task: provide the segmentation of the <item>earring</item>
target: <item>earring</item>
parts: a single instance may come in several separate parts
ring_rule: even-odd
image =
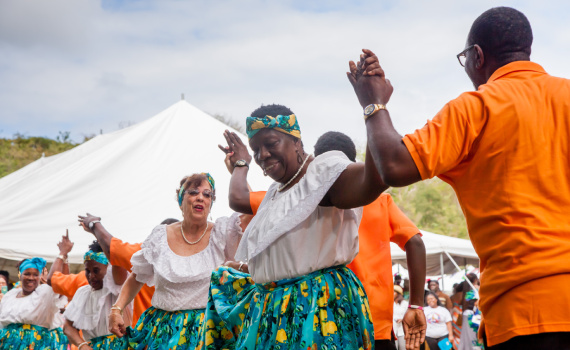
[[[267,176],[266,170],[264,168],[263,170],[263,175],[266,176]]]
[[[303,163],[303,159],[302,158],[297,149],[296,153],[297,151],[297,160],[299,164],[302,164]]]

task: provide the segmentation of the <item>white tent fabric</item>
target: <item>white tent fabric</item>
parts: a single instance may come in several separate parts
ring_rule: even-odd
[[[456,263],[461,266],[470,265],[479,266],[479,259],[470,240],[463,239],[441,235],[421,230],[422,236],[426,250],[426,272],[428,276],[440,275],[442,270],[441,265],[443,261],[443,269],[444,273],[452,273],[457,270],[449,257],[450,255]],[[397,263],[407,268],[406,253],[399,248],[396,244],[391,243],[391,249],[392,263],[395,264]]]
[[[225,142],[222,132],[229,127],[184,101],[180,101],[152,118],[127,128],[108,134],[98,136],[73,149],[55,156],[42,158],[0,180],[0,268],[13,265],[15,261],[34,256],[43,257],[52,262],[58,254],[57,243],[68,227],[71,239],[75,244],[69,258],[72,263],[81,264],[83,255],[94,237],[78,226],[77,215],[88,212],[102,217],[102,222],[113,235],[127,242],[142,242],[162,220],[171,217],[180,219],[181,215],[176,199],[175,191],[182,176],[198,172],[209,172],[215,178],[217,198],[212,210],[213,219],[231,214],[228,204],[228,192],[230,176],[223,162],[225,156],[216,146]],[[271,182],[270,178],[264,177],[258,165],[252,165],[249,174],[249,182],[255,191],[267,189]]]

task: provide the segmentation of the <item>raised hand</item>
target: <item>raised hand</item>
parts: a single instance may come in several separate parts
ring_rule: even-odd
[[[425,339],[426,328],[427,328],[425,316],[423,310],[409,308],[405,314],[403,320],[403,324],[405,335],[406,349],[411,350],[420,349],[420,345],[424,343]]]
[[[352,61],[349,62],[349,72],[347,72],[347,76],[354,89],[360,103],[363,108],[371,104],[387,104],[393,91],[393,88],[388,79],[385,79],[385,75],[383,70],[380,66],[377,58],[371,50],[364,49],[359,61],[357,65]]]
[[[70,241],[68,233],[68,231],[66,228],[66,235],[62,236],[62,239],[57,245],[60,251],[60,255],[67,256],[68,254],[72,249],[74,245],[74,243]]]
[[[233,172],[233,166],[236,161],[243,159],[250,165],[252,158],[247,148],[241,139],[236,133],[225,130],[224,135],[228,145],[227,147],[220,145],[217,146],[226,154],[226,166],[228,165],[227,160],[231,164],[232,168],[231,172]]]
[[[83,227],[84,230],[93,234],[93,232],[90,228],[89,230],[89,223],[93,221],[98,220],[100,221],[102,219],[99,217],[97,217],[88,213],[84,216],[78,215],[78,217],[79,225]]]

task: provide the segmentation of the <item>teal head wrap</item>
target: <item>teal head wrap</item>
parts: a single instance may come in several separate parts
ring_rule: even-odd
[[[19,267],[19,272],[22,273],[27,269],[29,268],[33,268],[37,269],[41,274],[43,270],[47,263],[45,259],[39,257],[35,257],[33,258],[27,259],[22,262]]]
[[[212,188],[212,191],[215,192],[215,182],[212,176],[208,173],[201,173],[201,174],[206,176],[208,181]],[[184,185],[179,189],[178,198],[178,202],[179,206],[182,206],[183,197],[184,197],[185,186]]]
[[[96,253],[91,250],[90,250],[85,253],[84,257],[84,261],[91,260],[95,261],[102,264],[106,265],[110,264],[107,258],[103,252]]]
[[[301,139],[301,134],[298,122],[294,113],[290,115],[279,115],[275,117],[267,115],[261,118],[251,117],[251,116],[246,118],[246,132],[248,136],[249,140],[258,132],[263,129],[274,129],[281,132],[295,137]]]

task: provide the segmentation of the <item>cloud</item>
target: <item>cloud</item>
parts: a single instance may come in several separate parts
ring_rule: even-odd
[[[0,1],[0,104],[0,136],[8,136],[17,131],[33,135],[55,136],[59,130],[70,130],[78,140],[81,134],[116,130],[121,122],[138,122],[154,115],[178,100],[182,92],[190,103],[210,113],[218,113],[241,119],[262,103],[283,103],[296,111],[308,145],[312,144],[320,134],[329,130],[340,130],[361,141],[365,139],[360,107],[345,76],[348,59],[357,59],[362,47],[372,48],[378,55],[396,90],[388,106],[399,132],[410,132],[421,126],[449,100],[473,88],[454,56],[462,49],[471,23],[483,11],[493,6],[492,0],[475,4],[446,1],[423,2],[407,1],[308,2],[304,1],[269,2],[260,0],[207,2],[203,1],[105,1],[101,3],[87,0],[25,1]],[[547,5],[530,2],[509,2],[528,15],[535,31],[534,58],[554,74],[567,77],[569,72],[564,59],[568,55],[570,36],[561,12],[566,14],[569,6],[562,2]]]

